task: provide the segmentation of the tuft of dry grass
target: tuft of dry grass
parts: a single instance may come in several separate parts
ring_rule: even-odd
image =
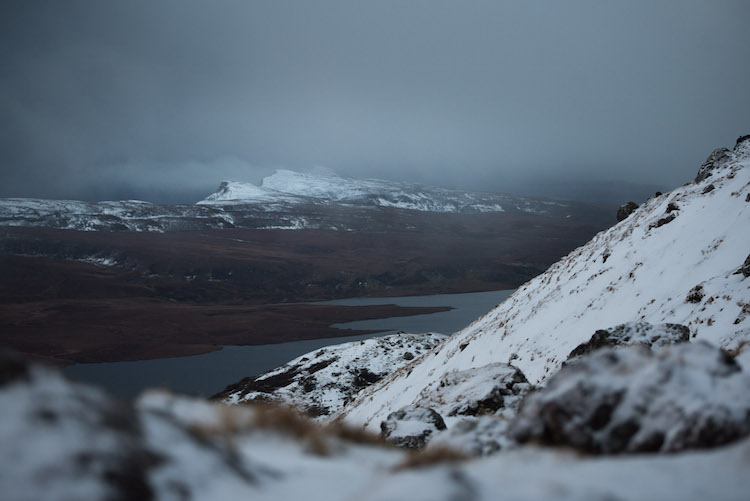
[[[469,460],[470,456],[457,450],[445,447],[435,447],[416,451],[411,453],[400,463],[393,468],[393,471],[401,471],[432,466],[439,464],[461,462]]]
[[[382,447],[393,447],[379,436],[368,432],[361,428],[349,426],[339,421],[326,425],[317,423],[295,408],[268,402],[234,406],[217,404],[215,410],[218,419],[212,423],[203,423],[193,424],[188,428],[198,437],[211,440],[223,440],[229,443],[240,434],[261,430],[271,430],[300,441],[310,453],[320,456],[328,456],[332,454],[332,442],[337,440],[352,444],[359,444]]]
[[[730,350],[726,350],[728,354],[735,358],[743,352],[746,348],[750,347],[750,341],[746,340],[741,340],[738,344],[736,348]]]

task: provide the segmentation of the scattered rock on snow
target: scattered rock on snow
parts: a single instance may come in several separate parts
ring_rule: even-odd
[[[664,345],[689,341],[690,329],[684,325],[667,323],[654,325],[646,322],[632,322],[605,329],[597,330],[588,341],[579,345],[569,354],[568,359],[586,354],[602,348],[609,347],[632,345],[642,345],[656,348]]]
[[[686,297],[685,301],[689,303],[700,303],[703,299],[705,295],[702,285],[699,284],[692,288]]]
[[[617,212],[617,221],[619,222],[624,220],[638,208],[638,206],[634,201],[630,201],[620,206]]]
[[[428,440],[435,432],[447,429],[444,420],[434,409],[413,405],[402,408],[388,415],[387,420],[381,423],[381,436],[388,441],[399,447],[416,448],[424,447]]]
[[[750,433],[750,378],[729,354],[706,343],[677,343],[654,351],[637,346],[600,350],[590,355],[576,359],[551,378],[547,386],[526,399],[509,430],[509,436],[520,442],[538,441],[550,445],[568,445],[591,453],[614,453],[654,451],[673,452],[691,448],[713,447],[730,442]]]
[[[675,213],[670,213],[667,217],[661,218],[655,223],[651,223],[649,226],[649,229],[658,228],[673,221],[677,216]]]

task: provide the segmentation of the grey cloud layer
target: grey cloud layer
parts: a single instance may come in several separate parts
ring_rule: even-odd
[[[171,191],[191,194],[212,189],[224,176],[256,181],[274,167],[303,168],[323,164],[342,174],[498,189],[535,179],[591,177],[673,185],[685,182],[708,152],[750,131],[750,102],[747,98],[750,3],[743,1],[602,2],[428,1],[390,2],[315,1],[221,2],[163,1],[95,2],[4,2],[0,19],[0,168],[3,179],[0,196],[111,197]]]

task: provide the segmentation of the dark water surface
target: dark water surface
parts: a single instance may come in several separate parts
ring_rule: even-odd
[[[204,396],[209,396],[218,392],[228,385],[248,376],[257,375],[277,367],[303,354],[324,346],[370,338],[372,334],[356,336],[349,336],[253,346],[225,346],[221,350],[199,355],[139,361],[84,364],[75,364],[64,369],[68,375],[79,380],[95,383],[122,397],[132,398],[146,388],[157,387],[167,387],[179,392]],[[389,298],[356,298],[321,302],[316,304],[362,305],[393,304],[400,306],[452,306],[454,310],[430,314],[359,321],[333,325],[342,329],[385,330],[376,336],[402,331],[415,333],[428,332],[450,334],[464,327],[494,307],[511,294],[513,290],[487,292]]]

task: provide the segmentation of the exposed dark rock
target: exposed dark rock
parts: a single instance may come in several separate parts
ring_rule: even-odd
[[[750,378],[726,352],[705,343],[681,343],[654,350],[633,346],[600,350],[570,362],[550,379],[547,386],[527,397],[508,431],[509,437],[522,443],[534,441],[550,445],[567,445],[592,453],[658,452],[674,452],[686,449],[718,446],[750,434]]]
[[[703,299],[705,295],[702,285],[698,284],[692,289],[691,289],[686,298],[685,301],[691,303],[700,303]]]
[[[659,191],[658,191],[656,192],[655,193],[655,197],[658,197],[662,195],[663,193]]]
[[[750,153],[750,135],[745,135],[738,138],[734,147],[733,152],[737,155],[745,153]]]
[[[620,206],[617,212],[617,221],[619,222],[624,220],[638,208],[638,206],[634,201],[630,201]]]
[[[403,354],[403,359],[406,360],[410,360],[414,359],[414,354],[408,351]]]
[[[372,372],[366,368],[360,368],[355,372],[355,376],[353,380],[352,385],[358,390],[364,388],[373,384],[383,378],[385,374],[377,374]]]
[[[695,180],[696,183],[703,181],[712,175],[712,171],[717,168],[723,166],[727,162],[733,159],[733,155],[731,151],[726,148],[720,148],[715,150],[710,154],[705,162],[700,167]]]
[[[667,207],[666,212],[669,213],[673,211],[677,211],[679,210],[679,206],[675,203],[674,202],[670,202]]]
[[[707,185],[702,191],[702,194],[705,194],[709,193],[715,189],[715,186],[712,184]]]
[[[388,441],[399,447],[414,448],[424,447],[428,440],[435,432],[446,429],[445,421],[433,408],[425,408],[411,405],[403,408],[388,415],[387,419],[381,423],[381,436]]]
[[[622,324],[608,329],[597,330],[588,341],[579,345],[569,354],[568,359],[584,355],[603,348],[632,345],[642,345],[650,347],[659,347],[664,345],[689,341],[690,329],[684,325],[667,323],[655,325],[643,322]]]
[[[658,228],[673,221],[677,216],[676,214],[672,213],[670,215],[664,218],[659,219],[656,223],[652,223],[649,225],[649,229]]]
[[[750,254],[749,254],[741,267],[740,266],[739,272],[745,277],[750,277]]]

